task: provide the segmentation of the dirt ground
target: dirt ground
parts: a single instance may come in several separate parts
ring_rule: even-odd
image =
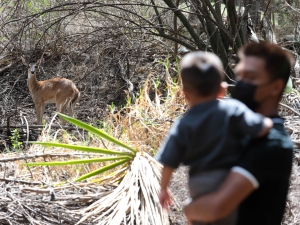
[[[182,210],[183,210],[184,205],[186,204],[189,199],[189,195],[187,183],[188,177],[188,168],[183,166],[180,166],[176,171],[173,176],[171,181],[170,190],[172,191],[174,198],[174,202],[169,211],[170,220],[171,220],[173,225],[182,225],[187,224],[187,221]]]

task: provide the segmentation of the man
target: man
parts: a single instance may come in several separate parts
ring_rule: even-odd
[[[291,66],[294,61],[291,55],[277,46],[269,43],[252,43],[245,46],[239,53],[240,61],[236,67],[237,84],[231,96],[242,101],[251,109],[265,116],[272,118],[274,126],[267,136],[261,138],[248,140],[242,156],[238,164],[231,171],[221,186],[218,190],[202,197],[190,204],[184,210],[189,221],[199,221],[212,222],[221,219],[229,214],[233,210],[239,206],[238,220],[237,225],[280,225],[284,212],[289,183],[289,179],[291,171],[293,154],[292,149],[293,145],[286,132],[283,125],[283,119],[278,116],[278,103],[289,77]]]

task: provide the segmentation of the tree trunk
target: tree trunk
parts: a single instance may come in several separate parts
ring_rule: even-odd
[[[265,18],[267,17],[265,15],[262,20],[262,35],[265,40],[272,43],[277,44],[276,35],[274,32],[272,25],[269,19]]]

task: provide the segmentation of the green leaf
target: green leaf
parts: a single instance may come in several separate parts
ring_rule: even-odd
[[[51,142],[29,142],[27,143],[37,144],[50,147],[60,147],[65,148],[82,151],[85,152],[90,152],[103,154],[114,155],[124,155],[132,157],[134,157],[135,156],[131,153],[118,151],[110,150],[99,148],[90,147],[84,146],[80,146],[68,144],[55,143]]]
[[[99,136],[115,144],[123,147],[131,151],[135,154],[139,151],[135,149],[134,149],[122,142],[111,136],[103,131],[92,126],[76,119],[63,114],[57,112],[58,115],[67,121],[89,132]]]
[[[128,162],[129,161],[128,159],[124,159],[124,160],[119,161],[115,163],[113,163],[107,166],[101,168],[97,170],[93,171],[90,173],[84,175],[75,180],[76,181],[81,181],[88,178],[99,174],[107,171],[118,166]]]
[[[21,165],[28,166],[59,166],[77,164],[91,163],[98,162],[103,162],[108,161],[119,160],[123,159],[130,160],[131,158],[132,157],[124,156],[121,156],[117,157],[110,157],[96,158],[80,160],[61,161],[47,162],[42,162],[26,163]]]

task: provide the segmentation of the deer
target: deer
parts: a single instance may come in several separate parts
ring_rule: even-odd
[[[35,105],[37,117],[37,124],[40,125],[42,124],[42,120],[45,109],[46,104],[55,103],[57,111],[64,114],[65,110],[67,109],[70,116],[73,117],[74,115],[74,108],[80,97],[80,92],[72,81],[68,79],[64,78],[53,78],[48,80],[38,81],[36,77],[36,71],[39,65],[43,62],[43,57],[36,62],[31,63],[27,63],[24,57],[20,56],[24,65],[28,67],[28,74],[27,85],[33,101]],[[65,121],[61,119],[61,124],[65,125]]]

